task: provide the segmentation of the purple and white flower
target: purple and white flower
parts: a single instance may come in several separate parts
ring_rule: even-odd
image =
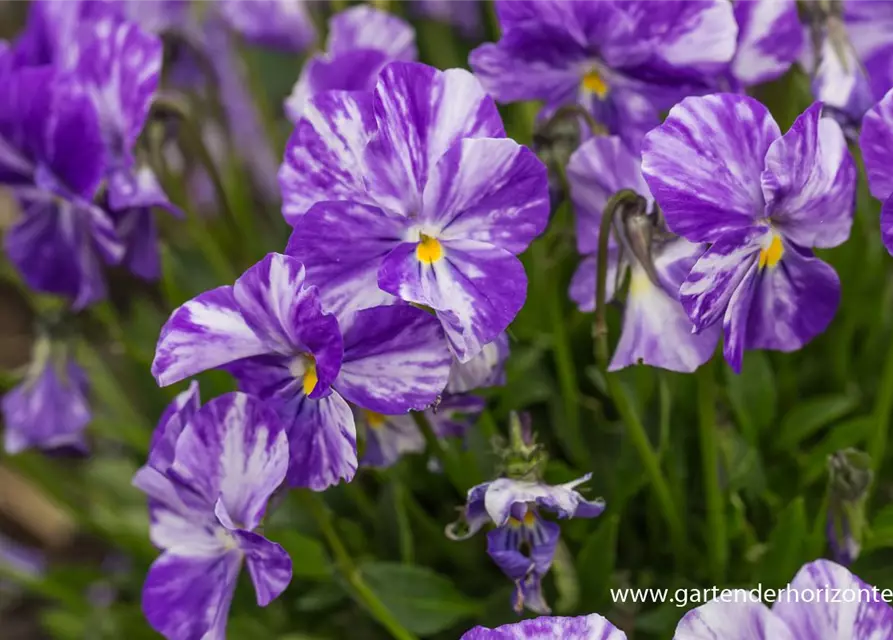
[[[879,591],[870,587],[843,567],[827,560],[817,560],[803,566],[785,590],[781,592],[771,609],[758,601],[754,601],[747,590],[737,590],[723,600],[714,600],[688,612],[679,623],[673,640],[703,640],[715,638],[726,640],[834,640],[845,638],[849,640],[879,640],[890,637],[893,632],[893,608],[882,599]]]
[[[285,218],[295,227],[286,252],[305,264],[310,280],[319,284],[327,306],[334,310],[367,308],[400,300],[430,307],[442,324],[454,354],[462,363],[471,359],[505,330],[526,299],[526,273],[517,256],[546,228],[549,210],[546,169],[531,151],[507,138],[495,105],[472,75],[458,68],[442,72],[422,64],[394,62],[385,67],[373,92],[327,92],[311,98],[290,140],[280,172]]]
[[[395,60],[411,62],[417,58],[414,29],[411,25],[394,15],[369,6],[361,5],[347,9],[333,16],[330,21],[326,52],[315,55],[304,64],[299,77],[284,105],[287,117],[296,124],[302,117],[307,99],[319,93],[332,90],[359,91],[373,91],[381,69],[388,63]]]
[[[160,385],[165,386],[212,368],[226,368],[236,377],[242,390],[266,400],[272,400],[288,430],[291,461],[288,479],[291,484],[322,490],[342,479],[351,480],[357,468],[355,421],[348,401],[361,408],[384,414],[397,414],[424,409],[435,401],[447,382],[451,359],[440,327],[434,316],[409,305],[370,308],[351,314],[333,315],[324,311],[317,288],[306,283],[304,267],[295,259],[278,254],[271,254],[248,270],[232,285],[209,290],[175,310],[161,331],[151,371]]]
[[[640,363],[681,372],[692,372],[712,356],[718,340],[718,328],[710,328],[693,336],[693,326],[679,301],[679,289],[688,274],[706,248],[703,243],[693,243],[665,232],[654,220],[656,214],[652,213],[646,219],[645,256],[638,257],[621,221],[615,221],[619,244],[613,234],[609,241],[607,302],[614,297],[616,287],[629,274],[629,286],[625,304],[622,333],[609,367],[612,371]],[[596,136],[583,143],[571,157],[567,170],[576,219],[578,252],[585,256],[572,280],[569,294],[583,312],[595,309],[598,238],[603,212],[611,197],[622,189],[630,189],[644,197],[650,209],[653,202],[649,189],[642,176],[639,157],[630,152],[620,137]]]
[[[861,135],[859,141],[863,156],[871,194],[883,202],[880,221],[881,225],[881,238],[888,251],[893,255],[893,169],[889,160],[893,155],[893,88],[882,98],[882,100],[868,111],[863,119]]]
[[[514,581],[513,607],[519,613],[525,608],[538,613],[548,613],[550,609],[542,594],[541,581],[551,566],[560,533],[559,525],[541,518],[540,510],[553,512],[560,518],[591,518],[599,516],[604,510],[605,504],[601,498],[588,502],[575,488],[590,479],[590,473],[574,481],[554,486],[537,481],[502,478],[478,485],[469,490],[462,521],[448,526],[445,532],[450,539],[461,540],[469,538],[491,521],[496,528],[488,533],[488,553],[507,577]]]
[[[477,626],[464,634],[460,640],[555,640],[559,639],[564,640],[626,640],[626,635],[602,616],[597,614],[590,614],[585,616],[573,617],[551,617],[543,616],[497,627],[493,629]]]
[[[509,355],[509,340],[507,334],[502,333],[493,341],[484,346],[480,353],[464,363],[454,359],[446,391],[451,394],[460,394],[479,389],[505,385],[505,362]]]
[[[738,27],[737,48],[729,69],[731,88],[737,90],[773,80],[783,75],[802,54],[804,42],[804,34],[798,13],[796,0],[734,0],[734,14]]]
[[[84,431],[91,418],[91,411],[88,401],[89,387],[86,375],[65,346],[53,344],[46,338],[40,338],[36,341],[30,365],[23,381],[4,395],[1,403],[4,425],[4,449],[10,455],[34,447],[47,450],[68,447],[81,451],[86,450]]]
[[[686,1],[566,2],[562,0],[500,0],[495,5],[502,31],[500,42],[481,45],[470,54],[469,63],[489,93],[501,102],[542,100],[547,114],[564,105],[579,104],[590,112],[611,133],[620,135],[634,147],[644,133],[660,122],[659,113],[686,95],[707,89],[715,75],[725,73],[735,50],[737,26],[728,0]]]
[[[154,435],[148,463],[136,473],[133,484],[148,495],[151,519],[150,538],[163,552],[150,568],[143,590],[142,608],[151,626],[169,640],[188,638],[225,639],[228,612],[243,562],[247,565],[260,606],[266,606],[286,588],[292,577],[292,561],[283,548],[254,531],[261,523],[270,495],[283,483],[289,463],[287,435],[276,415],[260,400],[241,393],[228,393],[201,407],[196,383],[178,396],[167,410]]]
[[[316,40],[316,31],[305,0],[219,0],[219,11],[232,30],[239,33],[249,42],[267,47],[292,52],[301,52],[307,50]]]
[[[797,350],[827,328],[840,302],[840,281],[833,268],[813,255],[812,249],[838,246],[848,238],[853,218],[856,170],[840,127],[833,119],[821,117],[822,105],[816,102],[800,116],[784,136],[766,108],[754,99],[742,95],[720,94],[688,98],[672,109],[666,121],[646,136],[643,145],[643,174],[670,230],[693,243],[711,243],[680,287],[680,300],[698,333],[722,320],[725,358],[735,371],[740,371],[744,349]]]

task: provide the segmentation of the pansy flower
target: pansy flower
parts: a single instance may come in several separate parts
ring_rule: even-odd
[[[366,410],[357,410],[357,420],[366,427],[366,448],[360,464],[368,467],[385,468],[395,464],[404,454],[425,452],[426,442],[412,415],[405,414],[395,415],[386,415]],[[462,437],[471,426],[486,404],[482,398],[464,394],[444,396],[435,408],[427,409],[423,414],[435,435],[440,438],[453,437]]]
[[[744,349],[797,350],[827,328],[840,302],[840,281],[833,268],[813,255],[812,249],[838,246],[848,238],[853,218],[856,170],[840,127],[833,119],[821,117],[822,105],[816,102],[799,116],[784,136],[766,108],[757,101],[744,95],[718,94],[688,98],[672,109],[666,121],[646,136],[643,146],[643,174],[672,232],[694,243],[711,243],[680,287],[680,299],[698,333],[722,320],[725,358],[735,371],[740,371]]]
[[[660,122],[659,113],[698,88],[705,89],[713,76],[726,71],[735,49],[737,28],[729,0],[687,1],[566,2],[562,0],[498,0],[495,7],[503,35],[497,43],[484,44],[473,51],[468,62],[489,93],[501,102],[542,101],[547,114],[565,105],[579,105],[590,111],[597,121],[611,133],[621,135],[629,144],[637,144],[643,134]]]
[[[230,27],[241,35],[249,42],[271,48],[292,52],[302,52],[309,48],[316,40],[316,30],[312,19],[307,9],[308,3],[304,0],[220,0],[218,4],[219,11]]]
[[[89,387],[87,378],[83,370],[74,359],[68,348],[60,344],[55,344],[45,337],[35,342],[32,360],[22,382],[2,396],[2,412],[4,424],[4,448],[8,454],[18,453],[29,448],[54,449],[69,447],[79,450],[87,449],[83,431],[92,418],[88,401]]]
[[[880,221],[882,240],[889,253],[893,254],[893,167],[890,162],[893,157],[893,88],[881,100],[867,112],[862,122],[862,129],[859,142],[863,156],[871,194],[883,202]]]
[[[493,341],[484,346],[481,352],[465,363],[454,360],[446,390],[449,394],[462,394],[473,390],[503,385],[505,381],[505,362],[509,355],[509,341],[507,333],[502,333]]]
[[[320,491],[342,479],[351,480],[357,468],[355,421],[348,401],[360,408],[391,415],[422,409],[433,403],[446,384],[451,360],[439,325],[432,315],[409,305],[371,308],[353,314],[336,316],[324,311],[317,288],[306,283],[304,267],[295,259],[272,253],[248,270],[232,285],[206,291],[174,311],[161,331],[151,372],[162,387],[209,369],[226,367],[237,379],[242,390],[274,403],[288,431],[291,456],[289,483]]]
[[[737,47],[729,68],[730,89],[737,90],[773,80],[784,74],[802,54],[804,42],[803,28],[799,18],[796,0],[734,0],[734,14],[738,27]]]
[[[602,616],[597,614],[590,614],[585,616],[573,617],[555,617],[543,616],[497,627],[493,629],[477,626],[462,635],[461,640],[626,640],[626,635]]]
[[[676,628],[673,640],[702,640],[706,638],[721,638],[725,640],[834,640],[845,638],[849,640],[879,640],[893,635],[893,608],[882,599],[879,590],[874,590],[842,566],[826,560],[817,560],[803,566],[785,590],[780,593],[771,609],[758,601],[754,601],[747,590],[737,590],[722,599],[709,602],[686,613]]]
[[[283,482],[289,462],[287,437],[282,423],[260,400],[241,393],[228,393],[200,407],[197,383],[178,396],[165,413],[153,437],[148,463],[134,476],[134,484],[148,495],[151,519],[150,538],[164,552],[151,566],[143,589],[142,608],[151,626],[169,640],[188,638],[225,639],[228,611],[243,562],[247,565],[260,606],[266,606],[286,588],[292,577],[292,561],[283,548],[255,532],[261,523],[270,496]]]
[[[395,298],[432,309],[443,326],[454,354],[460,361],[467,362],[504,331],[523,305],[526,295],[526,274],[518,256],[546,226],[549,210],[546,169],[531,151],[507,138],[495,105],[472,75],[458,68],[442,72],[418,63],[391,62],[381,73],[374,92],[327,92],[311,98],[289,142],[280,172],[285,218],[295,227],[286,252],[305,264],[310,279],[320,284],[327,305],[334,309],[361,308],[393,303]]]
[[[548,613],[550,609],[542,594],[541,581],[551,566],[561,531],[558,525],[542,518],[540,511],[551,511],[561,518],[591,518],[599,516],[604,510],[605,504],[601,498],[589,502],[575,488],[590,479],[590,473],[572,482],[553,486],[536,481],[501,478],[476,486],[469,490],[462,520],[449,526],[445,533],[453,540],[464,540],[473,535],[490,521],[497,527],[488,533],[488,553],[507,577],[514,581],[513,607],[520,613],[525,607],[537,613]]]
[[[305,103],[312,96],[324,91],[334,90],[369,91],[374,89],[380,70],[392,60],[414,61],[417,56],[414,28],[398,17],[370,6],[359,5],[340,12],[330,19],[326,52],[312,56],[303,66],[298,80],[285,102],[285,111],[291,121],[297,123],[303,114]]]
[[[625,303],[622,333],[609,367],[612,371],[640,363],[676,371],[692,372],[710,358],[718,342],[718,328],[710,328],[697,335],[692,334],[692,324],[679,301],[679,287],[707,246],[674,236],[664,229],[657,213],[645,211],[628,218],[618,217],[613,221],[616,232],[609,240],[606,301],[611,300],[628,274],[629,285]],[[639,157],[630,152],[620,137],[596,136],[585,142],[571,157],[567,170],[576,220],[578,250],[584,257],[572,280],[569,294],[583,312],[595,309],[598,239],[603,213],[611,197],[620,190],[629,189],[641,195],[649,209],[654,205],[650,192],[642,177]]]

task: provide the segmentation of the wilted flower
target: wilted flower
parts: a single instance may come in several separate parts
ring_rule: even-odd
[[[842,566],[826,560],[817,560],[803,566],[785,590],[780,592],[771,609],[760,602],[751,599],[751,592],[738,590],[720,600],[712,601],[687,612],[676,628],[674,640],[701,640],[705,638],[721,638],[727,640],[833,640],[845,638],[849,640],[877,640],[890,637],[893,627],[893,610],[882,598],[879,590],[873,589]]]
[[[862,122],[862,130],[859,142],[862,151],[868,182],[872,195],[884,202],[880,220],[882,240],[889,253],[893,254],[893,167],[890,160],[893,155],[893,88],[881,100],[867,112]]]
[[[414,30],[412,26],[396,16],[368,6],[360,5],[341,12],[331,18],[325,53],[315,55],[303,65],[299,78],[285,102],[285,111],[291,121],[297,123],[303,114],[305,103],[310,97],[324,91],[334,90],[369,91],[374,89],[380,71],[389,62],[395,60],[414,61],[417,56]]]
[[[359,407],[384,414],[397,414],[431,405],[447,383],[451,359],[438,323],[430,314],[408,305],[370,308],[350,315],[333,315],[323,310],[317,288],[306,283],[304,268],[295,258],[270,253],[265,259],[248,269],[234,284],[207,291],[175,310],[161,331],[152,368],[156,381],[164,386],[212,368],[226,367],[237,379],[242,390],[266,400],[272,400],[287,428],[291,450],[289,483],[321,490],[342,479],[351,480],[357,468],[355,423],[348,401]]]
[[[626,635],[598,613],[577,617],[540,617],[498,627],[494,629],[475,627],[464,634],[460,640],[607,640],[626,640]]]
[[[572,156],[567,171],[576,220],[578,251],[585,256],[572,280],[570,295],[582,311],[592,311],[595,307],[599,231],[604,211],[613,195],[627,188],[642,196],[643,211],[619,210],[613,225],[616,232],[609,240],[606,302],[611,300],[629,273],[629,286],[624,308],[623,329],[608,370],[616,370],[639,363],[685,372],[693,371],[710,358],[717,344],[719,329],[715,326],[693,336],[693,326],[679,301],[679,287],[706,247],[675,236],[666,230],[658,213],[653,211],[653,200],[641,173],[639,156],[631,153],[619,137],[596,136],[585,142]]]
[[[199,408],[198,385],[194,384],[174,400],[156,430],[148,462],[136,475],[133,483],[149,496],[150,538],[163,552],[150,568],[143,590],[143,611],[153,628],[170,640],[189,638],[224,639],[228,612],[243,561],[247,563],[259,606],[266,606],[284,590],[292,578],[292,561],[283,548],[254,532],[261,522],[270,496],[283,481],[289,464],[286,432],[277,417],[261,401],[241,393],[228,393]]]
[[[723,319],[724,355],[734,371],[740,371],[744,349],[797,350],[828,327],[840,301],[840,282],[834,269],[814,256],[811,249],[838,246],[848,238],[853,217],[856,170],[839,125],[831,118],[821,118],[822,104],[816,103],[806,110],[783,136],[768,110],[756,100],[742,95],[720,94],[688,98],[672,109],[666,121],[646,136],[643,147],[643,173],[671,231],[692,242],[713,244],[699,259],[680,288],[680,299],[698,333]]]
[[[327,92],[311,99],[289,142],[280,172],[285,218],[295,227],[286,252],[305,264],[310,279],[318,284],[327,305],[334,309],[363,308],[392,303],[395,298],[433,308],[444,329],[452,349],[459,361],[468,361],[504,331],[523,305],[526,295],[526,274],[518,256],[545,228],[548,218],[547,170],[531,151],[507,138],[495,105],[472,75],[458,68],[442,72],[422,64],[394,62],[383,69],[374,92]]]
[[[738,34],[736,51],[729,68],[730,87],[735,90],[770,81],[784,74],[801,55],[804,43],[803,30],[798,14],[797,0],[734,0],[734,13],[738,26]]]

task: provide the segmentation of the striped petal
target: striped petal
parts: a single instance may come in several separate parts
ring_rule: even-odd
[[[307,487],[315,491],[322,491],[342,480],[349,482],[354,477],[357,467],[356,432],[354,418],[349,405],[337,392],[316,400],[303,397],[283,409],[279,414],[291,419],[288,435],[290,450],[290,461],[287,480],[291,486]]]
[[[160,419],[151,439],[148,460],[149,465],[163,472],[167,470],[173,462],[176,442],[186,425],[194,416],[201,406],[199,386],[198,381],[193,381],[186,390],[178,394],[165,410]]]
[[[535,503],[543,508],[555,512],[560,518],[583,517],[596,517],[602,513],[605,507],[604,501],[600,498],[593,501],[587,501],[575,488],[590,479],[591,473],[574,481],[559,485],[547,485],[536,482],[499,478],[488,485],[484,499],[487,512],[496,526],[504,526],[512,514],[513,506]]]
[[[860,137],[860,143],[867,176],[872,195],[878,199],[885,200],[893,193],[893,168],[890,164],[890,159],[893,155],[893,88],[884,97],[884,98],[868,111],[863,119]]]
[[[482,627],[476,627],[465,633],[460,640],[549,640],[557,638],[564,640],[626,640],[626,635],[602,616],[597,614],[590,614],[586,616],[574,617],[539,617],[501,626],[493,629]]]
[[[417,58],[414,29],[410,24],[389,12],[379,10],[372,6],[360,5],[341,11],[330,19],[330,26],[326,49],[329,55],[334,57],[360,49],[380,51],[392,60],[413,61]]]
[[[303,52],[316,40],[316,32],[313,21],[303,0],[220,0],[219,5],[220,13],[232,29],[238,32],[249,42],[290,52]]]
[[[286,589],[292,578],[292,562],[290,556],[280,545],[270,541],[259,534],[247,531],[237,531],[235,535],[241,549],[245,554],[246,564],[256,591],[258,606],[266,606]]]
[[[795,636],[781,619],[760,602],[752,600],[748,591],[736,590],[730,593],[732,601],[723,601],[715,600],[694,609],[685,614],[677,626],[673,640],[715,640],[719,638],[723,640],[796,640],[808,638],[819,638],[823,636]]]
[[[750,86],[772,80],[784,74],[799,57],[804,44],[803,29],[798,15],[796,0],[737,0],[734,4],[734,13],[739,27],[737,49],[731,65],[731,72],[734,78],[746,86]]]

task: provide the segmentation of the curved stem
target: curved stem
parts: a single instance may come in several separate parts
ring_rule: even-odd
[[[333,553],[338,570],[350,586],[355,596],[374,618],[397,640],[416,640],[416,636],[407,630],[403,626],[385,606],[378,597],[364,581],[361,574],[340,538],[332,523],[331,514],[326,505],[318,495],[303,490],[300,494],[304,504],[310,512]]]
[[[607,135],[607,131],[604,126],[597,122],[588,110],[578,104],[567,104],[558,108],[553,114],[550,120],[561,120],[570,117],[581,117],[586,123],[593,135]]]
[[[722,584],[725,577],[727,558],[726,525],[722,492],[719,475],[719,456],[715,404],[715,384],[713,367],[709,361],[697,371],[698,420],[701,445],[702,468],[707,510],[707,522],[710,534],[707,536],[708,556],[713,584]]]

